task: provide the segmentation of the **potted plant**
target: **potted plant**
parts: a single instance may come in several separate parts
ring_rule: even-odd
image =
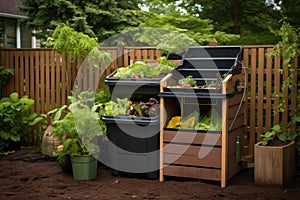
[[[295,140],[299,139],[299,130],[295,129],[295,124],[300,122],[300,116],[299,109],[299,104],[291,114],[291,121],[286,124],[277,124],[273,126],[272,130],[265,133],[262,137],[262,141],[256,144],[254,148],[254,160],[255,164],[254,179],[255,183],[260,184],[275,184],[283,186],[291,182],[294,178],[296,173],[295,152]],[[271,55],[275,56],[279,56],[283,58],[283,65],[282,70],[286,70],[288,72],[289,76],[283,81],[281,89],[282,91],[296,87],[297,87],[297,83],[294,81],[295,77],[294,68],[294,61],[296,56],[299,55],[298,44],[298,37],[295,30],[287,23],[283,22],[282,26],[279,33],[283,40],[277,44],[273,49]],[[285,102],[281,102],[278,107],[278,112],[282,112],[286,109]],[[299,100],[300,94],[298,89],[297,96],[297,100]],[[278,94],[279,96],[284,94]]]
[[[62,164],[66,156],[70,156],[70,158],[72,165],[73,176],[75,180],[87,180],[96,178],[97,174],[97,161],[94,156],[96,156],[100,149],[97,141],[105,134],[106,130],[105,123],[101,119],[98,108],[102,106],[99,104],[92,105],[88,99],[87,101],[86,95],[95,96],[95,92],[91,91],[80,92],[79,97],[69,96],[71,103],[68,107],[67,114],[61,119],[55,122],[53,132],[54,136],[58,136],[60,138],[61,142],[54,154]]]
[[[34,100],[27,97],[29,96],[24,96],[20,98],[18,93],[13,93],[8,97],[0,99],[0,140],[2,138],[4,147],[3,150],[8,150],[8,151],[20,149],[21,142],[24,144],[29,144],[31,141],[31,127],[42,121],[44,118],[31,111],[31,110],[34,105]]]

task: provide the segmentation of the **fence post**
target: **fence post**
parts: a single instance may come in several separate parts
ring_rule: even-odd
[[[116,68],[123,67],[124,65],[124,50],[125,44],[121,41],[119,41],[117,45],[117,64]]]

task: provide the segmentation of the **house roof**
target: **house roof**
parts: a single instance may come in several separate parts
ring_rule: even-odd
[[[24,12],[19,11],[19,8],[23,6],[22,5],[21,0],[0,0],[0,16],[8,17],[13,18],[24,18],[26,16]]]

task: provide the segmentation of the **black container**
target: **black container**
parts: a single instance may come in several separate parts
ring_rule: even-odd
[[[217,70],[215,69],[224,70],[229,70],[236,67],[237,66],[239,66],[239,63],[237,59],[235,58],[227,58],[223,57],[221,58],[188,58],[184,59],[182,66],[186,68],[194,69],[193,68],[197,69],[201,69],[208,70],[206,69]]]
[[[107,128],[107,134],[108,138],[115,146],[110,149],[109,156],[111,158],[112,166],[117,166],[112,171],[113,175],[117,175],[121,172],[130,173],[142,174],[146,174],[150,179],[158,179],[159,159],[159,117],[153,118],[140,118],[118,117],[103,117],[104,122],[106,122]]]
[[[185,58],[201,58],[210,57],[214,58],[223,57],[231,57],[236,58],[242,55],[242,46],[190,46],[187,51],[184,55]]]
[[[157,97],[158,92],[159,94],[160,82],[161,78],[115,78],[113,77],[116,72],[114,72],[105,78],[105,83],[109,86],[110,90],[110,91],[113,96],[117,96],[119,98],[139,98],[143,97],[143,99],[148,99],[151,97]]]
[[[184,78],[188,76],[192,76],[194,80],[216,80],[218,76],[221,77],[222,77],[226,74],[231,74],[231,71],[229,70],[210,70],[190,69],[182,68],[178,68],[172,72],[173,76],[174,79],[178,80]],[[201,83],[200,85],[202,85]]]
[[[181,97],[188,98],[207,99],[221,99],[228,98],[234,96],[234,94],[222,94],[222,90],[220,89],[210,89],[192,88],[164,88],[162,92],[160,92],[158,96],[161,97],[168,97],[177,98]]]

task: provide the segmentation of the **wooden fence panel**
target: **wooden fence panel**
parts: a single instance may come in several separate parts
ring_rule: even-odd
[[[80,63],[90,65],[84,60],[71,61],[63,56],[57,56],[52,49],[0,49],[1,57],[0,62],[2,66],[15,69],[15,74],[10,78],[8,83],[3,90],[3,96],[7,96],[13,92],[17,92],[21,95],[27,95],[31,98],[35,99],[35,108],[32,110],[39,114],[48,112],[50,110],[61,106],[67,103],[67,96],[70,95],[74,84],[80,84],[83,90],[89,89],[96,89],[100,83],[104,82],[105,77],[113,72],[116,68],[128,66],[133,60],[157,60],[163,53],[155,47],[127,47],[120,44],[116,47],[100,47],[100,50],[112,54],[113,61],[110,66],[103,69],[103,66],[98,69],[90,66],[83,67]],[[281,100],[279,96],[283,79],[287,77],[287,73],[280,74],[279,71],[283,61],[279,58],[272,58],[265,55],[272,50],[273,46],[270,45],[266,46],[244,46],[243,59],[247,74],[246,79],[249,83],[247,88],[248,98],[245,98],[245,114],[244,118],[248,132],[246,136],[249,149],[249,154],[253,155],[254,148],[254,144],[261,139],[260,135],[270,130],[273,125],[282,122],[289,122],[289,114],[297,104],[296,97],[292,95],[298,89],[296,84],[293,89],[284,91],[284,96],[285,100],[288,104],[286,112],[280,114],[275,111]],[[297,83],[298,62],[298,58],[295,58],[295,78],[294,83]],[[290,95],[293,99],[287,99]]]
[[[261,135],[268,131],[270,131],[272,126],[279,123],[286,123],[290,121],[290,117],[289,114],[295,107],[297,103],[295,95],[297,89],[297,85],[291,90],[287,89],[283,91],[283,95],[281,98],[279,95],[281,91],[281,84],[288,77],[288,72],[284,71],[281,75],[280,70],[282,66],[282,58],[268,56],[268,53],[272,50],[273,46],[268,45],[266,46],[244,46],[244,62],[248,72],[248,81],[249,79],[248,89],[250,92],[248,95],[248,107],[245,107],[245,119],[247,119],[248,135],[249,154],[253,155],[255,143],[261,140]],[[278,105],[283,101],[286,102],[286,107],[285,112],[281,113],[277,112]],[[295,62],[295,74],[297,74],[298,64]],[[296,75],[293,82],[297,83],[297,75]]]

